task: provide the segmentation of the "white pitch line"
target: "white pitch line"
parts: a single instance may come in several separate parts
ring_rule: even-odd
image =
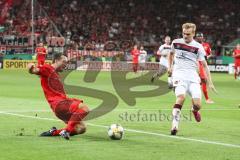
[[[53,112],[50,110],[16,110],[18,111],[12,110],[4,110],[0,111],[1,112],[5,112],[18,113],[29,113],[33,112],[40,113],[49,112]]]
[[[125,129],[125,131],[127,131],[137,133],[151,135],[162,137],[164,137],[174,139],[189,141],[198,142],[208,144],[218,145],[228,147],[236,148],[240,148],[240,145],[225,143],[220,142],[212,141],[197,139],[182,137],[176,136],[172,136],[164,134],[151,132],[139,130],[131,129]],[[4,112],[0,111],[0,114],[10,115],[19,117],[28,118],[36,119],[40,120],[57,121],[61,121],[61,120],[49,118],[40,117],[24,115],[14,113]],[[108,126],[92,124],[93,123],[87,123],[87,125],[97,127],[104,128],[108,128]]]

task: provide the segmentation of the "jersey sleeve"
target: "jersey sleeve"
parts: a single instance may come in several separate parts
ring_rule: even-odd
[[[198,60],[200,61],[204,61],[205,59],[206,53],[202,45],[199,45],[198,56]]]
[[[41,66],[38,66],[39,70],[39,75],[42,76],[48,77],[52,72],[52,70],[49,66],[45,65]]]
[[[164,46],[162,44],[159,48],[159,49],[160,54],[163,50]]]
[[[204,49],[205,49],[206,53],[207,56],[211,54],[211,48],[209,44],[210,43],[205,43],[205,45],[203,45]]]

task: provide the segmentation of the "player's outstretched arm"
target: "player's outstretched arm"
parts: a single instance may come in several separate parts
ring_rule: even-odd
[[[39,68],[36,67],[34,63],[29,63],[27,67],[30,74],[38,74],[39,72]]]
[[[213,91],[216,93],[218,93],[214,86],[213,82],[212,81],[211,75],[206,61],[204,61],[206,60],[202,61],[202,63],[204,67],[205,73],[206,71],[207,77],[208,87]]]

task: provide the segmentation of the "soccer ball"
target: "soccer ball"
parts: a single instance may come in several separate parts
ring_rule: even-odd
[[[123,136],[124,132],[124,130],[122,126],[118,124],[113,124],[109,127],[108,132],[108,136],[113,140],[121,140]]]

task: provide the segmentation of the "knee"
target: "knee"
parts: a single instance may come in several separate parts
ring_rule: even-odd
[[[76,132],[79,134],[84,134],[86,131],[87,130],[86,127],[82,127],[81,129]]]
[[[85,104],[80,104],[79,107],[79,109],[81,109],[85,111],[87,113],[91,112],[90,111],[89,107]]]
[[[200,103],[196,103],[192,106],[196,107],[196,109],[200,110],[201,108],[201,104]]]
[[[75,132],[78,134],[84,134],[85,133],[87,129],[86,130],[86,125],[83,123],[81,123],[75,126]]]

